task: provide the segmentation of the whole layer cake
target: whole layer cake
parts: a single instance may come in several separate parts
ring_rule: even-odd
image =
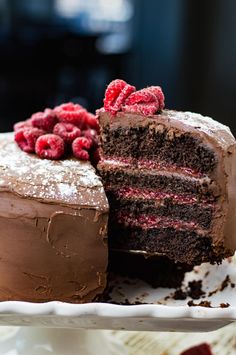
[[[71,158],[57,161],[41,159],[35,155],[25,153],[15,144],[13,134],[0,134],[0,275],[0,300],[45,301],[57,300],[77,303],[93,301],[103,291],[106,284],[107,254],[106,235],[108,212],[108,204],[101,181],[97,176],[94,169],[88,161],[82,161]]]
[[[193,113],[159,109],[154,113],[156,107],[150,106],[150,98],[147,94],[147,89],[127,94],[129,88],[116,83],[106,91],[103,109],[99,110],[99,118],[101,130],[102,159],[99,164],[98,168],[103,180],[111,211],[109,223],[109,245],[112,250],[143,254],[147,256],[156,255],[164,255],[175,262],[193,265],[208,261],[217,262],[232,254],[236,247],[236,145],[235,140],[229,128],[208,117]],[[153,99],[152,105],[156,104]]]

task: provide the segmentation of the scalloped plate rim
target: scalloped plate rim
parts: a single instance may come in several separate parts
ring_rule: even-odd
[[[216,307],[212,308],[197,306],[192,307],[186,306],[173,306],[149,304],[137,305],[120,305],[105,303],[96,303],[74,304],[57,301],[53,301],[42,303],[38,303],[18,301],[2,301],[0,304],[0,319],[2,315],[31,316],[53,316],[78,317],[87,317],[96,316],[104,318],[138,318],[142,317],[146,318],[169,319],[194,319],[198,320],[202,319],[209,320],[227,320],[231,321],[236,320],[236,307],[232,306],[225,308]]]

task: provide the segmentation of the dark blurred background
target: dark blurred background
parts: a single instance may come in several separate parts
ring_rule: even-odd
[[[0,131],[11,130],[14,122],[28,118],[34,112],[68,101],[79,102],[92,111],[101,106],[106,85],[114,78],[122,78],[140,88],[150,85],[162,85],[166,98],[166,107],[182,110],[189,110],[209,115],[230,126],[234,134],[236,134],[236,13],[236,0],[200,0],[196,1],[182,0],[0,0]]]

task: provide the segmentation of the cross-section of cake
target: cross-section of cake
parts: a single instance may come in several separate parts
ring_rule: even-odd
[[[236,247],[236,142],[228,127],[208,117],[189,112],[180,112],[164,109],[164,95],[159,87],[151,87],[139,91],[121,80],[115,80],[108,86],[105,96],[103,109],[99,110],[99,119],[101,127],[101,137],[102,159],[97,167],[102,177],[111,210],[109,224],[109,245],[112,250],[143,254],[147,256],[156,255],[164,255],[176,262],[194,265],[207,261],[217,262],[232,254]]]

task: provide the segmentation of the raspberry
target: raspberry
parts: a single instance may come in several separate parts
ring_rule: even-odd
[[[91,142],[91,149],[97,149],[98,147],[98,139],[97,132],[93,129],[88,129],[84,131],[82,131],[82,136],[83,136],[90,140]]]
[[[35,151],[35,146],[37,139],[45,133],[45,132],[37,128],[28,128],[24,129],[20,129],[16,131],[14,137],[15,141],[21,149],[22,150],[25,152],[30,153],[34,153]]]
[[[27,120],[18,122],[14,124],[14,131],[18,131],[19,129],[23,129],[32,128],[32,123],[31,119],[29,119]]]
[[[147,90],[154,94],[158,101],[159,105],[159,110],[165,109],[164,108],[165,104],[164,103],[165,98],[162,90],[160,86],[151,86],[146,88]]]
[[[49,109],[45,109],[44,112],[38,112],[34,114],[31,116],[32,124],[35,127],[42,129],[47,132],[52,132],[53,128],[58,121],[58,120],[53,110]]]
[[[213,355],[213,354],[210,347],[207,343],[202,343],[202,344],[190,348],[185,351],[181,352],[181,354],[179,355]]]
[[[53,133],[61,137],[64,141],[64,142],[69,144],[73,142],[74,139],[80,136],[81,136],[81,130],[76,126],[70,123],[62,122],[60,123],[58,123],[54,126]]]
[[[82,106],[78,104],[74,104],[70,102],[69,102],[56,107],[54,110],[60,122],[65,122],[73,124],[82,129],[84,124],[86,120],[87,112]]]
[[[159,108],[159,104],[158,101],[156,97],[152,92],[147,89],[142,89],[131,94],[126,101],[124,106],[122,107],[122,111],[126,112],[137,113],[147,115],[151,115],[155,113]]]
[[[88,151],[91,147],[91,140],[85,137],[79,137],[74,140],[72,144],[72,150],[75,157],[81,160],[89,160],[89,155]]]
[[[45,134],[37,139],[35,147],[36,154],[41,158],[49,159],[53,160],[55,159],[59,159],[63,156],[65,149],[64,142],[62,138],[57,135],[53,134]]]
[[[89,128],[93,129],[97,131],[99,133],[100,128],[99,126],[98,117],[88,112],[86,116],[86,121],[85,119],[86,124],[88,127]]]
[[[119,79],[112,81],[108,86],[105,93],[104,104],[104,109],[114,115],[119,111],[120,111],[122,106],[131,93],[133,93],[136,89],[135,87],[128,84],[124,81]]]

